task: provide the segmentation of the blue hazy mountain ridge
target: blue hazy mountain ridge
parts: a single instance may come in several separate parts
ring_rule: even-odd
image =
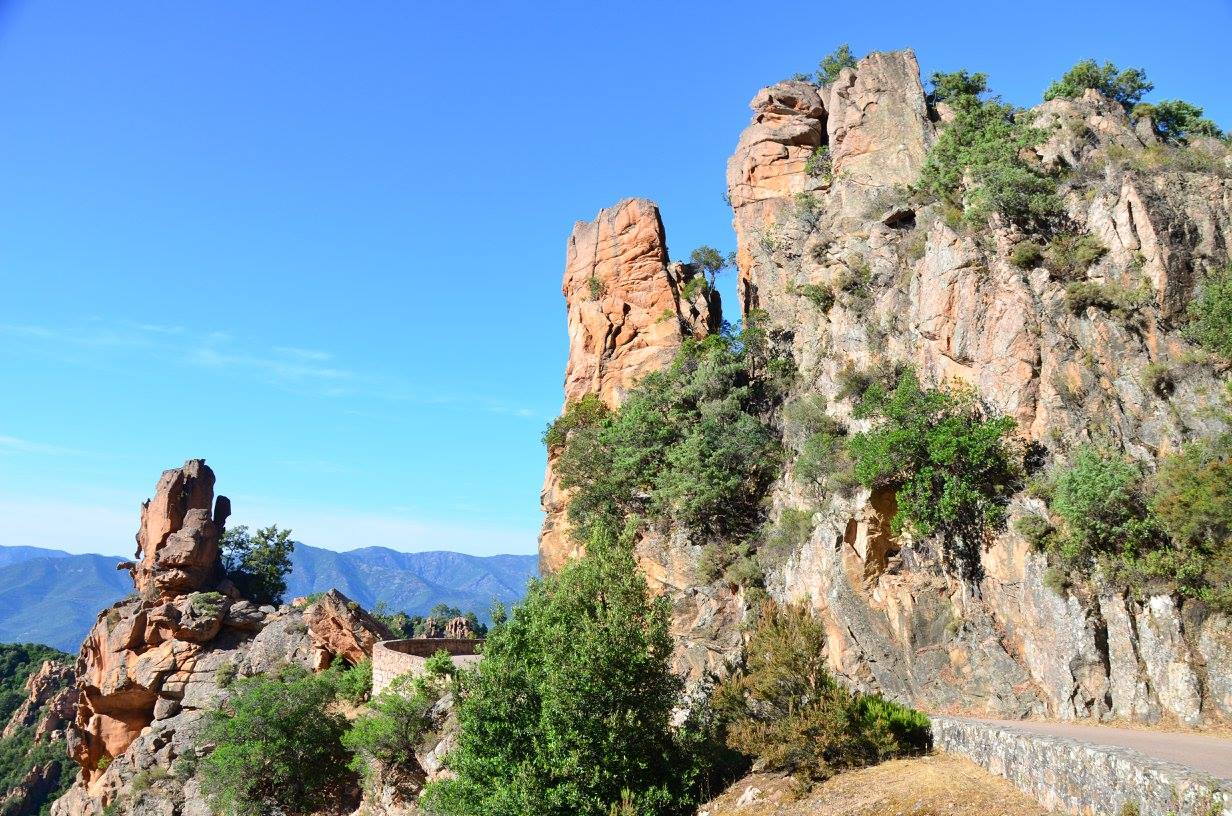
[[[528,579],[538,574],[537,555],[500,555],[483,557],[445,551],[406,553],[374,546],[340,553],[297,543],[293,555],[286,599],[336,588],[369,610],[382,600],[392,609],[425,615],[437,602],[473,611],[486,620],[494,600],[508,605],[522,598]],[[74,554],[32,547],[0,546],[0,642],[37,642],[75,653],[101,610],[133,591],[128,572],[115,569],[122,557]]]

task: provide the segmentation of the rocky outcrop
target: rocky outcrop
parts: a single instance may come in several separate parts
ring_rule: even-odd
[[[908,53],[870,55],[828,87],[815,89],[820,109],[799,82],[780,83],[754,97],[755,114],[728,168],[746,306],[762,307],[786,338],[804,383],[797,395],[824,396],[835,418],[849,422],[850,402],[841,394],[844,372],[909,363],[931,382],[965,382],[991,410],[1017,419],[1021,437],[1054,454],[1095,438],[1111,439],[1150,466],[1153,457],[1197,436],[1219,432],[1220,371],[1193,354],[1171,317],[1184,309],[1203,270],[1226,263],[1232,221],[1232,183],[1222,174],[1165,169],[1138,173],[1109,157],[1150,146],[1120,108],[1092,92],[1082,99],[1047,102],[1032,114],[1049,135],[1037,159],[1071,168],[1062,197],[1075,230],[1092,234],[1109,250],[1084,273],[1087,280],[1148,288],[1152,298],[1129,320],[1093,308],[1077,315],[1065,305],[1065,277],[1044,265],[1026,271],[1009,264],[1010,248],[1023,236],[1007,226],[977,234],[948,226],[936,204],[921,206],[900,187],[916,178],[933,135],[914,57]],[[1177,718],[1189,722],[1227,715],[1228,663],[1207,653],[1228,640],[1228,621],[1192,602],[1158,596],[1139,601],[1111,591],[1060,594],[1044,585],[1045,560],[1011,531],[984,547],[975,579],[951,576],[936,542],[899,540],[890,548],[868,546],[876,495],[817,495],[785,478],[770,497],[772,507],[816,507],[813,535],[770,575],[773,595],[809,601],[829,624],[831,664],[851,683],[929,708],[979,711],[1014,716]],[[819,134],[822,121],[833,162],[832,179],[805,175],[791,133]],[[798,293],[803,285],[865,279],[859,296],[843,293],[825,314]],[[1176,368],[1175,391],[1165,396],[1152,392],[1142,374],[1151,365]],[[1013,515],[1042,510],[1037,501],[1020,496],[1011,505]],[[769,118],[781,149],[778,155],[764,146]],[[806,104],[781,104],[784,98],[811,100]],[[803,207],[796,192],[813,197]]]
[[[871,54],[824,87],[793,79],[760,90],[751,103],[754,114],[727,166],[727,181],[737,239],[741,309],[765,311],[766,326],[800,373],[791,398],[822,398],[831,418],[859,431],[845,386],[850,374],[910,365],[929,383],[965,384],[991,412],[1014,418],[1020,440],[1055,462],[1082,443],[1105,439],[1152,468],[1158,456],[1226,428],[1222,402],[1227,371],[1185,341],[1179,321],[1203,272],[1227,264],[1232,235],[1232,161],[1226,144],[1196,143],[1187,162],[1169,162],[1154,135],[1097,93],[1040,104],[1028,116],[1048,135],[1030,160],[1065,171],[1060,190],[1069,230],[1094,236],[1106,250],[1084,270],[1063,269],[1049,259],[1027,270],[1010,263],[1011,249],[1028,236],[997,220],[978,232],[947,220],[943,207],[909,191],[949,113],[928,106],[915,57],[910,51]],[[1199,603],[1155,592],[1139,598],[1100,584],[1060,591],[1049,587],[1046,559],[1010,528],[981,546],[972,574],[954,574],[940,542],[889,535],[894,496],[831,491],[797,483],[788,470],[765,499],[771,520],[783,509],[812,509],[814,531],[785,557],[767,565],[767,586],[773,598],[809,602],[828,625],[830,664],[848,684],[936,711],[968,711],[1009,716],[1170,718],[1192,723],[1232,716],[1232,624]],[[697,580],[698,549],[685,531],[656,531],[638,544],[638,557],[653,585],[671,594],[680,663],[695,675],[739,654],[744,598],[737,588]],[[1132,314],[1070,307],[1064,290],[1073,277],[1138,293]],[[1011,517],[1043,511],[1040,501],[1021,493],[1009,503]],[[545,534],[540,553],[549,569],[569,550]],[[803,293],[823,288],[836,294],[825,309]],[[564,497],[548,491],[544,507],[557,519]],[[1152,388],[1146,372],[1168,371],[1168,388]],[[571,354],[597,359],[571,330]]]
[[[137,563],[130,566],[136,592],[103,611],[81,647],[71,702],[66,702],[68,751],[81,769],[75,782],[53,807],[55,816],[95,816],[105,806],[114,806],[113,812],[203,816],[209,812],[191,770],[170,774],[177,759],[193,756],[207,713],[227,698],[233,678],[268,673],[288,664],[321,669],[337,658],[358,663],[386,633],[383,627],[336,590],[309,608],[258,606],[241,597],[222,570],[218,545],[230,502],[213,494],[215,476],[203,460],[189,460],[183,467],[163,472],[153,497],[142,506]]]
[[[71,720],[77,696],[72,665],[54,660],[47,660],[27,678],[25,685],[26,698],[12,714],[0,735],[7,761],[12,768],[21,758],[14,755],[15,748],[26,751],[25,774],[10,788],[0,793],[0,814],[7,816],[28,816],[38,813],[45,804],[55,798],[66,776],[67,754],[65,743],[65,728]]]
[[[27,679],[25,687],[27,695],[5,726],[0,738],[9,738],[23,728],[35,726],[34,739],[40,741],[62,731],[71,718],[77,701],[77,692],[73,667],[53,660],[47,660]]]
[[[669,261],[664,230],[657,206],[646,199],[628,199],[601,211],[593,222],[577,222],[569,238],[562,291],[566,299],[569,348],[564,387],[566,407],[588,394],[597,394],[610,408],[618,405],[638,379],[668,363],[684,338],[702,335],[717,328],[722,318],[718,294],[708,289],[689,265]],[[564,510],[566,501],[549,461],[541,501],[546,517],[540,536],[541,569],[551,572],[577,553],[577,544],[569,537]]]
[[[313,669],[327,669],[335,657],[343,658],[350,666],[370,657],[377,642],[391,638],[392,634],[387,627],[337,590],[331,589],[304,610],[304,618],[309,630],[314,650]]]

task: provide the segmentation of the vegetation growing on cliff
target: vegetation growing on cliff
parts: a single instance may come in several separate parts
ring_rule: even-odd
[[[1078,450],[1069,466],[1056,474],[1047,493],[1049,509],[1056,517],[1056,525],[1036,516],[1019,521],[1015,527],[1037,546],[1051,553],[1061,570],[1085,580],[1098,568],[1108,582],[1142,592],[1151,583],[1204,601],[1219,609],[1232,609],[1232,435],[1226,434],[1214,439],[1190,442],[1180,452],[1164,458],[1153,478],[1148,478],[1138,465],[1106,448],[1090,446]]]
[[[398,678],[384,691],[371,702],[366,711],[357,718],[342,738],[343,745],[354,754],[350,767],[372,782],[381,768],[409,771],[417,767],[415,753],[432,726],[432,709],[451,686],[456,670],[447,652],[442,651],[426,662],[424,675],[415,677],[404,675]]]
[[[805,606],[765,606],[745,650],[744,663],[714,691],[713,706],[724,727],[728,745],[753,758],[766,770],[790,772],[811,780],[824,779],[842,769],[927,750],[931,742],[928,719],[920,713],[875,696],[859,695],[846,690],[828,673],[824,626]]]
[[[52,767],[59,778],[58,784],[36,801],[24,801],[7,805],[0,812],[7,816],[10,805],[25,808],[20,812],[43,815],[48,812],[50,805],[71,783],[76,768],[67,756],[63,742],[34,741],[35,726],[31,725],[18,728],[0,741],[0,791],[13,792],[33,768]],[[0,727],[7,722],[27,698],[26,681],[48,660],[72,662],[71,656],[53,648],[39,644],[0,644]]]
[[[581,400],[544,434],[546,443],[565,442],[556,467],[564,487],[574,490],[568,514],[576,532],[585,539],[600,524],[617,531],[652,523],[677,526],[704,537],[739,537],[753,532],[758,522],[760,503],[782,460],[776,436],[763,419],[779,400],[792,373],[790,366],[771,352],[768,338],[754,317],[742,331],[686,340],[669,367],[644,377],[617,412],[605,412]]]
[[[1201,283],[1197,297],[1189,304],[1188,313],[1190,323],[1186,330],[1187,336],[1201,346],[1227,359],[1232,361],[1232,264],[1227,264],[1221,270],[1207,275]]]
[[[857,480],[867,488],[894,488],[898,510],[891,524],[896,533],[907,530],[918,536],[942,535],[950,545],[962,542],[963,552],[950,552],[964,573],[970,573],[978,562],[978,548],[987,533],[1004,524],[1004,507],[1021,473],[1021,457],[1007,441],[1015,423],[1009,417],[990,417],[971,391],[922,388],[913,371],[902,372],[892,389],[877,381],[869,385],[853,411],[853,417],[874,420],[873,429],[853,435],[847,443]]]
[[[345,719],[328,709],[336,691],[328,678],[311,675],[301,668],[289,665],[278,676],[249,678],[236,682],[237,693],[213,713],[201,737],[203,743],[213,743],[215,747],[201,762],[203,772],[202,787],[216,812],[230,816],[262,816],[275,810],[293,815],[315,812],[322,802],[338,798],[351,778],[348,768],[348,757],[340,739],[347,728]]]
[[[1060,210],[1056,181],[1039,166],[1022,158],[1025,150],[1045,140],[1045,133],[1024,123],[1013,106],[982,97],[987,93],[986,74],[959,71],[954,73],[935,73],[931,80],[933,98],[944,102],[953,110],[953,120],[943,127],[928,155],[920,180],[920,188],[959,209],[968,223],[982,223],[995,212],[1021,227],[1035,227],[1054,219]]]
[[[1047,101],[1058,98],[1079,98],[1088,89],[1097,90],[1108,99],[1121,104],[1128,112],[1155,86],[1147,80],[1145,72],[1137,68],[1120,69],[1112,63],[1107,61],[1101,66],[1091,58],[1079,62],[1045,90],[1043,99]]]
[[[424,801],[429,812],[451,816],[485,816],[496,812],[510,816],[607,816],[613,803],[623,803],[625,814],[644,816],[682,812],[694,799],[701,775],[700,758],[687,748],[668,722],[681,690],[681,681],[670,672],[669,610],[664,599],[652,599],[628,548],[619,545],[612,527],[595,524],[586,556],[531,585],[525,603],[514,608],[508,622],[495,628],[485,645],[485,658],[465,681],[465,691],[458,709],[460,731],[457,748],[447,762],[458,778],[432,783]]]
[[[294,548],[290,529],[280,530],[275,524],[250,534],[247,526],[241,525],[224,531],[219,543],[225,575],[235,584],[241,595],[256,604],[279,604],[286,589],[286,576],[291,570],[290,555]]]
[[[845,68],[854,68],[857,62],[848,44],[844,43],[835,50],[820,60],[816,74],[817,83],[825,85],[832,83]]]

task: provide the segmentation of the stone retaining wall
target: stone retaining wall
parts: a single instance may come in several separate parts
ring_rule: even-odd
[[[373,696],[386,689],[397,677],[407,674],[416,675],[423,673],[426,660],[442,648],[451,655],[455,664],[461,668],[470,668],[482,658],[476,651],[483,641],[473,639],[415,638],[411,639],[381,641],[374,646],[372,656],[373,680]]]
[[[1125,812],[1149,816],[1232,816],[1232,784],[1193,769],[1156,759],[1128,749],[1099,746],[1063,738],[1025,732],[998,725],[959,718],[933,716],[931,721],[935,748],[964,756],[991,772],[1005,778],[1049,809],[1087,816],[1119,816]]]

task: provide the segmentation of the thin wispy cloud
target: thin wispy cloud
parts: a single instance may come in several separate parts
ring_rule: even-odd
[[[392,403],[455,407],[459,409],[531,420],[543,419],[544,412],[490,397],[437,392],[396,374],[363,370],[345,364],[331,351],[287,345],[264,348],[243,342],[225,330],[197,333],[181,326],[147,323],[104,324],[90,321],[74,328],[29,324],[0,324],[0,334],[22,339],[70,362],[108,369],[122,364],[117,355],[128,350],[164,363],[175,363],[224,372],[239,377],[246,377],[301,395],[330,399],[356,398]]]
[[[81,455],[82,451],[70,448],[28,440],[6,435],[0,435],[0,453],[16,453],[51,456],[66,456]]]

